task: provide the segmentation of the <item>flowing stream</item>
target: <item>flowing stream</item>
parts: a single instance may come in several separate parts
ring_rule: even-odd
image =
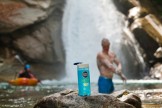
[[[33,108],[37,101],[39,101],[42,97],[47,96],[54,93],[67,89],[72,89],[77,90],[77,83],[73,83],[61,82],[53,80],[43,80],[41,84],[37,84],[39,85],[33,87],[17,86],[12,86],[7,83],[0,83],[0,108]],[[150,89],[156,88],[160,88],[162,84],[155,80],[153,81],[151,80],[146,82],[145,80],[144,82],[146,83],[142,83],[144,81],[133,80],[131,80],[127,83],[129,84],[123,85],[121,84],[121,80],[116,80],[115,83],[115,90],[119,90],[126,89],[131,90],[138,89],[140,90],[149,88]],[[95,92],[97,92],[97,84],[95,83],[91,83],[91,91],[94,95]],[[143,107],[145,108],[149,108],[147,104],[147,107]]]

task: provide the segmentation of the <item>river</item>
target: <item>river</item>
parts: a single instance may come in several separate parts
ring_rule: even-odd
[[[12,86],[6,83],[0,83],[0,108],[33,108],[33,107],[37,101],[39,101],[42,97],[47,96],[54,93],[67,89],[71,89],[78,90],[77,83],[67,82],[60,82],[53,80],[45,80],[40,84],[39,84],[36,86],[32,87],[16,86]],[[150,80],[146,81],[142,80],[128,80],[127,84],[123,85],[121,81],[119,80],[115,80],[115,89],[116,91],[125,89],[130,90],[134,90],[152,89],[159,88],[162,86],[162,82],[155,80]],[[92,94],[96,92],[97,92],[97,84],[95,83],[91,83],[91,90]]]

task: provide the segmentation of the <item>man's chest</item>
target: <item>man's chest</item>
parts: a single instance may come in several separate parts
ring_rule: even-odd
[[[115,58],[112,54],[108,54],[110,55],[104,55],[104,58],[109,61],[112,62],[114,62]]]

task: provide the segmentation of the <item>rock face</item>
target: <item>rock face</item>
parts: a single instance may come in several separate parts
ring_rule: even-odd
[[[159,0],[155,1],[151,0],[121,0],[123,1],[117,0],[113,0],[118,7],[119,4],[119,8],[116,8],[125,15],[126,23],[125,31],[130,31],[130,33],[129,34],[125,32],[127,38],[130,40],[135,38],[136,42],[140,47],[138,48],[140,52],[139,53],[144,59],[144,61],[148,67],[148,73],[149,75],[149,70],[152,66],[158,62],[162,62],[162,58],[161,58],[154,56],[155,51],[161,46],[162,42],[162,21],[161,16],[162,9],[160,8],[162,4],[162,2]],[[132,41],[131,43],[133,43]]]
[[[62,76],[60,75],[57,77],[57,73],[65,74],[64,71],[64,62],[65,60],[64,51],[61,34],[62,18],[63,13],[63,9],[65,2],[64,0],[36,0],[38,1],[32,0],[15,0],[17,1],[9,0],[0,1],[0,43],[0,56],[1,64],[0,71],[1,77],[5,72],[7,77],[11,75],[13,79],[13,73],[20,71],[23,66],[16,58],[15,60],[15,55],[18,55],[24,63],[31,63],[33,73],[40,79],[44,78],[45,80],[47,77],[50,79],[58,78]],[[6,67],[10,66],[10,68]]]
[[[130,104],[128,103],[131,103],[127,98],[127,102],[123,102],[118,99],[112,95],[100,94],[96,94],[96,93],[91,95],[91,96],[84,97],[78,96],[77,92],[73,90],[67,90],[63,91],[59,92],[61,93],[56,93],[49,96],[47,96],[38,101],[37,104],[35,104],[34,108],[141,108],[141,102],[140,105],[139,103],[137,107]],[[132,104],[134,102],[136,101],[132,101]]]

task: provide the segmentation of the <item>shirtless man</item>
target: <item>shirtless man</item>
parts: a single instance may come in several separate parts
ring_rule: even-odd
[[[109,51],[109,49],[110,43],[108,39],[104,38],[103,38],[101,43],[102,47],[102,51],[97,54],[97,65],[100,72],[100,76],[98,81],[99,93],[112,93],[114,90],[114,86],[112,81],[113,75],[114,73],[119,75],[124,82],[126,81],[126,78],[122,72],[122,66],[118,59],[117,59],[115,54],[114,53]],[[115,63],[116,65],[116,67],[112,65]]]

